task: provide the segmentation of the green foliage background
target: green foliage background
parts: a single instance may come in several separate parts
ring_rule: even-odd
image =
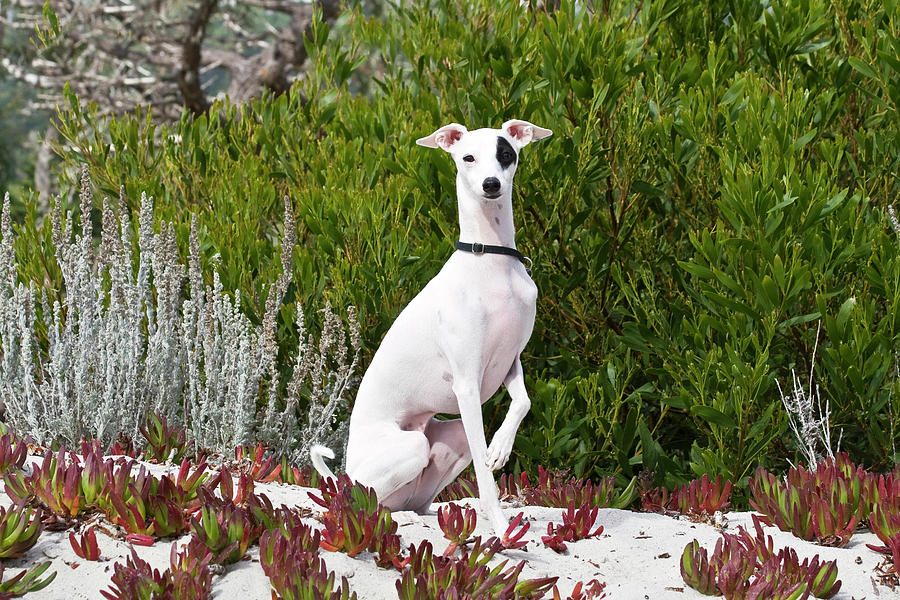
[[[371,354],[394,318],[448,257],[457,232],[453,164],[443,153],[415,147],[414,140],[449,122],[495,127],[508,118],[522,118],[553,130],[554,136],[525,150],[517,178],[518,246],[535,260],[533,276],[540,290],[536,330],[524,357],[534,406],[519,435],[510,469],[533,469],[538,464],[570,468],[578,475],[616,474],[626,478],[646,468],[668,485],[694,472],[744,478],[759,464],[777,468],[795,456],[775,380],[789,389],[792,369],[805,385],[812,371],[851,457],[877,469],[894,463],[900,427],[900,392],[897,371],[900,295],[899,243],[886,212],[897,197],[900,154],[900,16],[896,0],[651,2],[570,3],[550,13],[517,2],[441,0],[424,3],[400,3],[376,18],[350,7],[334,32],[320,25],[308,43],[316,69],[288,95],[238,107],[217,104],[207,117],[159,129],[149,114],[103,120],[72,96],[61,115],[67,171],[86,161],[99,193],[113,195],[122,183],[132,212],[144,190],[157,198],[157,215],[175,221],[180,243],[186,244],[191,211],[198,211],[204,254],[218,257],[225,286],[241,290],[245,307],[259,315],[263,282],[274,280],[282,194],[294,199],[301,236],[289,302],[355,304],[361,312],[367,351]],[[19,240],[24,276],[50,283],[59,280],[32,250],[46,234],[33,230]],[[498,425],[506,406],[493,402],[484,409],[491,427]],[[292,343],[287,319],[281,333],[288,348]]]

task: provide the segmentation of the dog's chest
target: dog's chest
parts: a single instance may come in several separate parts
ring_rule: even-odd
[[[521,330],[526,335],[530,336],[533,326],[536,309],[537,288],[529,278],[514,276],[505,281],[501,280],[485,285],[485,289],[478,295],[481,300],[487,327],[491,334],[490,338],[504,338],[504,331],[509,333]]]
[[[446,298],[441,310],[456,327],[461,329],[458,334],[471,340],[473,349],[479,347],[484,357],[484,367],[490,367],[490,362],[498,362],[498,368],[509,368],[507,361],[515,358],[528,340],[533,328],[536,309],[537,288],[528,276],[513,270],[503,270],[495,272],[471,272],[468,279],[458,286],[455,292]]]

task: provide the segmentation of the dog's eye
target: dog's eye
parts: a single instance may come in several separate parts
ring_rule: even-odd
[[[464,161],[470,163],[475,161],[475,159],[473,155],[465,155],[463,158]]]
[[[507,151],[502,153],[500,158],[502,161],[506,161],[511,162],[514,158],[514,154],[510,152]]]

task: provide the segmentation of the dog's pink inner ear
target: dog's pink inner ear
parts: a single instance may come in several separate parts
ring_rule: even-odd
[[[516,140],[519,145],[523,146],[527,144],[532,140],[534,129],[532,125],[525,123],[512,123],[507,128],[507,133]]]
[[[435,142],[442,148],[446,150],[461,139],[463,132],[457,129],[448,129],[438,133],[435,138]]]

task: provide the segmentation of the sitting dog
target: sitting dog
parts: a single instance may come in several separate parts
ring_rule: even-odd
[[[457,249],[440,271],[398,316],[384,338],[362,380],[350,419],[346,461],[346,473],[359,483],[374,488],[381,503],[391,510],[427,511],[437,494],[473,461],[481,504],[495,531],[502,535],[508,524],[498,501],[498,490],[491,473],[508,461],[518,428],[530,407],[519,356],[532,333],[536,309],[537,289],[525,266],[531,262],[516,250],[512,201],[513,179],[522,147],[551,135],[551,131],[520,120],[510,120],[498,129],[467,130],[463,125],[452,123],[417,141],[418,145],[446,150],[455,160],[460,233]],[[503,383],[511,399],[510,409],[488,447],[480,408]],[[327,447],[315,446],[311,450],[312,463],[321,475],[334,477],[322,459],[335,456]],[[436,414],[460,414],[460,419],[438,420]]]

